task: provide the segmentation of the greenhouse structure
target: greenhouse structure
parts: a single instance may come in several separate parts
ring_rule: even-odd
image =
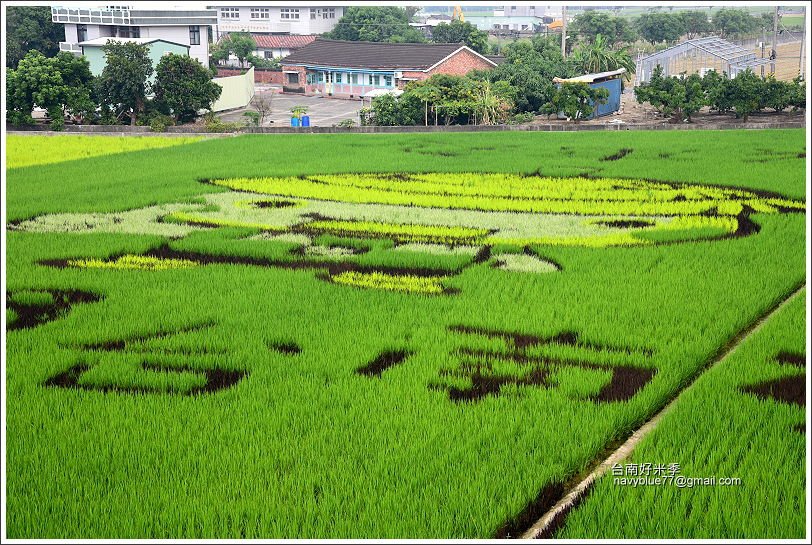
[[[754,70],[758,67],[773,62],[769,57],[761,58],[752,51],[716,36],[711,36],[689,40],[638,60],[636,68],[635,86],[649,81],[654,70],[658,65],[662,67],[664,76],[698,73],[702,76],[709,71],[725,72],[732,77],[749,68]]]

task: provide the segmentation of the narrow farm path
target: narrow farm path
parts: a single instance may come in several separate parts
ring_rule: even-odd
[[[681,389],[671,401],[662,409],[629,436],[626,441],[614,450],[585,477],[572,487],[561,499],[521,536],[522,539],[537,539],[552,538],[554,533],[562,527],[569,512],[576,507],[585,499],[594,483],[610,470],[612,466],[625,460],[631,455],[635,448],[650,432],[654,430],[663,418],[678,402],[685,392],[707,371],[733,354],[745,340],[759,331],[769,320],[803,291],[806,285],[805,280],[787,296],[768,309],[756,320],[733,337],[725,347],[698,372],[685,387]]]

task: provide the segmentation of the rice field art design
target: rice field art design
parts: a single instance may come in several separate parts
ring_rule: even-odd
[[[57,214],[40,216],[14,225],[15,229],[33,232],[98,232],[165,235],[176,241],[142,255],[120,255],[105,259],[76,257],[46,262],[52,266],[122,270],[164,271],[218,263],[323,270],[316,277],[339,285],[426,295],[446,295],[458,292],[448,281],[470,266],[486,266],[509,273],[542,274],[560,270],[558,264],[543,256],[543,247],[560,246],[601,248],[661,245],[746,236],[759,231],[749,215],[804,212],[804,203],[752,190],[626,179],[592,178],[553,178],[536,175],[457,173],[397,174],[344,174],[274,178],[244,178],[203,180],[207,184],[232,190],[203,196],[190,202],[149,207],[117,213]],[[274,259],[228,254],[229,240],[234,247],[246,240],[276,244],[285,249]],[[190,251],[183,238],[195,239],[197,233],[222,229],[218,251]]]
[[[539,535],[557,538],[798,538],[805,535],[808,346],[806,306],[808,193],[803,130],[498,132],[464,134],[310,135],[244,135],[131,151],[126,137],[92,141],[117,153],[42,164],[13,163],[6,173],[6,525],[9,538],[333,539],[494,538],[527,536],[631,439],[641,439],[621,464],[678,464],[684,477],[736,476],[743,486],[686,489],[619,486],[607,471]],[[56,135],[7,148],[8,154],[32,155],[43,145],[57,148],[71,136]]]

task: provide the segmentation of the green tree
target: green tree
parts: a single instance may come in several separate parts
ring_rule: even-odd
[[[721,114],[729,112],[732,108],[732,104],[728,98],[727,87],[727,82],[728,78],[726,73],[721,74],[714,70],[709,70],[702,79],[702,86],[706,97],[706,101],[711,110]]]
[[[713,15],[713,25],[716,31],[726,37],[734,37],[753,33],[761,29],[762,21],[752,16],[745,9],[738,9],[722,8]]]
[[[196,118],[199,110],[211,110],[212,103],[220,97],[222,90],[221,86],[211,80],[211,72],[201,65],[196,59],[183,55],[170,54],[162,57],[156,68],[156,75],[153,89],[157,106],[167,108],[171,113],[175,122],[183,122],[192,120]]]
[[[749,68],[743,72],[738,73],[735,77],[728,80],[727,85],[727,97],[731,104],[736,116],[746,122],[751,114],[759,110],[761,106],[761,99],[764,88],[763,80]]]
[[[454,20],[450,24],[442,23],[436,26],[432,31],[432,41],[436,43],[463,43],[475,51],[481,53],[487,53],[489,45],[487,32],[481,31],[474,25],[470,23]]]
[[[635,94],[638,102],[643,103],[647,102],[664,116],[670,117],[672,122],[690,121],[691,116],[698,111],[706,104],[706,100],[701,78],[698,74],[668,77],[662,77],[662,67],[658,65],[653,72],[649,82],[635,88]]]
[[[593,88],[585,83],[567,83],[560,85],[550,101],[542,110],[547,114],[562,113],[568,118],[576,122],[588,118],[593,114],[596,104],[605,104],[610,93],[604,88]]]
[[[353,6],[347,8],[333,30],[324,36],[328,38],[340,40],[401,43],[406,42],[421,42],[425,41],[419,30],[409,26],[409,16],[404,8],[392,6],[377,7],[373,6]]]
[[[59,51],[59,42],[65,39],[63,25],[52,22],[50,7],[8,6],[6,14],[6,45],[7,49],[6,62],[7,67],[15,68],[23,57],[31,50],[37,50],[47,57],[54,57]]]
[[[518,41],[507,46],[505,50],[506,60],[492,70],[471,73],[470,76],[479,79],[485,79],[493,83],[501,81],[506,82],[512,89],[513,94],[509,97],[512,101],[517,112],[539,112],[543,106],[549,102],[556,90],[552,81],[554,77],[568,78],[575,75],[574,66],[562,57],[559,39],[555,37],[534,36],[530,41]]]
[[[617,70],[621,68],[625,69],[624,79],[628,81],[635,72],[636,66],[630,55],[626,49],[618,50],[611,49],[609,43],[599,34],[592,43],[583,44],[576,49],[572,57],[572,62],[575,69],[582,73],[594,73]]]
[[[687,10],[679,13],[684,29],[686,35],[690,39],[712,32],[713,26],[706,13],[701,11],[691,10]]]
[[[145,109],[147,96],[151,91],[150,77],[154,71],[147,44],[127,43],[110,40],[102,49],[106,57],[106,65],[102,72],[99,82],[99,91],[100,97],[105,104],[109,105],[116,111],[118,116],[125,112],[129,114],[131,125],[135,125],[138,117]]]
[[[230,33],[223,41],[229,52],[234,54],[237,58],[241,66],[243,66],[247,58],[252,55],[256,48],[256,42],[249,33],[243,32],[238,32],[234,33]]]
[[[231,53],[227,39],[225,37],[216,43],[210,45],[209,51],[210,57],[210,65],[212,68],[220,64],[228,59]]]
[[[685,25],[681,16],[677,14],[657,12],[643,14],[637,19],[635,24],[642,38],[647,41],[653,44],[664,42],[669,43],[676,42],[686,31]]]
[[[58,130],[63,126],[65,113],[80,118],[84,117],[95,111],[95,103],[92,99],[91,75],[88,62],[85,58],[63,52],[50,59],[34,49],[19,61],[17,69],[7,69],[7,104],[8,120],[13,124],[28,124],[33,122],[31,114],[35,107],[46,108],[53,129]]]
[[[632,43],[636,38],[636,31],[626,18],[614,17],[603,11],[591,10],[583,12],[576,16],[572,24],[571,34],[577,37],[580,42],[592,43],[599,35],[611,46],[617,43]]]

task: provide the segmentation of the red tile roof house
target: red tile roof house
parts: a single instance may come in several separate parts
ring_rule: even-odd
[[[403,88],[409,81],[424,80],[435,74],[464,75],[475,69],[483,70],[495,67],[498,63],[461,44],[403,44],[342,41],[317,38],[310,44],[292,53],[281,62],[284,75],[283,88],[285,92],[330,96],[341,98],[357,98],[374,89],[388,89]]]
[[[285,57],[297,50],[311,43],[316,39],[316,35],[269,35],[251,34],[257,46],[254,54],[259,57],[267,59]],[[231,54],[227,64],[235,66],[238,64],[237,58]],[[226,39],[229,33],[225,33],[221,36],[220,40]]]

